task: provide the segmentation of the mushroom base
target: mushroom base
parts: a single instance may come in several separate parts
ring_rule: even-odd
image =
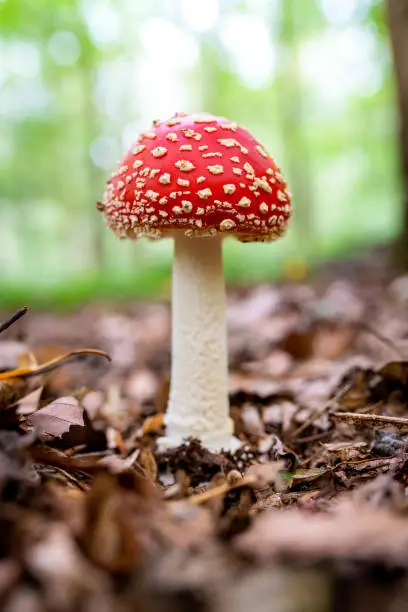
[[[175,246],[173,273],[172,318],[172,366],[169,405],[165,416],[166,434],[159,442],[160,447],[177,446],[189,438],[197,438],[210,450],[237,450],[240,441],[233,437],[233,424],[229,415],[227,347],[226,328],[226,300],[222,261],[222,241],[221,237],[196,238],[188,237],[178,232],[174,234]]]
[[[207,449],[212,452],[228,451],[233,453],[240,448],[241,444],[239,439],[232,435],[233,427],[232,422],[231,425],[230,430],[222,433],[222,435],[210,437],[197,436],[203,446]],[[173,422],[172,432],[172,436],[164,436],[158,439],[158,447],[159,451],[164,451],[165,449],[178,447],[192,439],[195,436],[188,435],[184,425],[180,427],[179,435],[176,435]]]

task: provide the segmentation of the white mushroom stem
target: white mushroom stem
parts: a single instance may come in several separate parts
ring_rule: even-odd
[[[240,442],[232,436],[233,425],[229,415],[227,343],[226,330],[226,299],[222,260],[222,237],[186,237],[183,232],[176,232],[173,271],[172,306],[172,362],[170,396],[168,408],[165,418],[166,436],[159,441],[161,446],[177,446],[190,437],[197,437],[210,450],[235,450]]]

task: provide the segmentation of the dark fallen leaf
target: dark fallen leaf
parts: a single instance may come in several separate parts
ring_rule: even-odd
[[[26,491],[36,486],[39,482],[39,478],[33,467],[30,455],[27,451],[27,447],[33,442],[34,436],[29,434],[23,436],[11,431],[0,431],[0,497],[4,499],[13,499],[19,497]]]
[[[27,384],[25,380],[19,379],[7,381],[0,381],[0,420],[2,417],[2,411],[10,407],[27,393]],[[14,412],[17,408],[17,406],[14,406]]]
[[[155,514],[159,507],[157,503],[156,493],[151,482],[133,472],[123,472],[114,476],[106,474],[101,475],[96,479],[87,499],[84,531],[80,539],[81,544],[88,557],[94,561],[97,566],[107,569],[114,573],[128,571],[139,566],[146,560],[145,556],[154,545],[150,536],[155,520]]]

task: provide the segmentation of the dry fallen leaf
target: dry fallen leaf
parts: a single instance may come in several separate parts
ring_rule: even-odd
[[[73,397],[63,397],[38,410],[29,417],[29,423],[35,427],[40,437],[44,440],[55,437],[59,438],[70,431],[72,426],[85,427],[84,414],[84,410],[79,404],[77,400]]]

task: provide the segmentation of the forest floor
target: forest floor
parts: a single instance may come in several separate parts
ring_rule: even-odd
[[[373,257],[370,264],[340,263],[329,267],[307,282],[266,285],[229,291],[230,404],[236,432],[243,446],[235,455],[209,453],[194,440],[177,450],[159,454],[155,442],[162,433],[169,383],[170,347],[169,305],[160,303],[90,304],[72,313],[29,312],[0,335],[0,609],[10,612],[71,611],[237,611],[404,611],[408,604],[408,276],[395,276]],[[74,355],[56,363],[51,360],[83,347],[107,351],[112,361],[99,354]]]

